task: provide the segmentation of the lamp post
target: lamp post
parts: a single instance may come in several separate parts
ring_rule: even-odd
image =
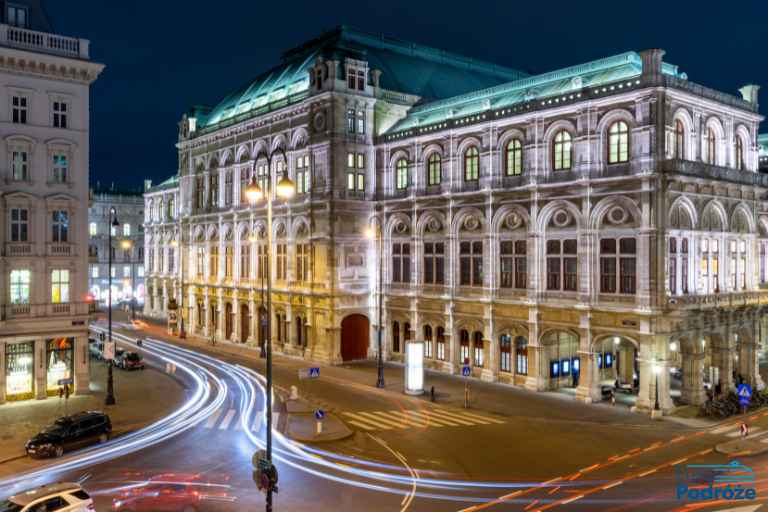
[[[108,343],[112,344],[112,304],[113,300],[112,293],[112,265],[113,261],[112,254],[113,246],[112,248],[113,229],[116,233],[120,224],[118,222],[115,208],[111,206],[110,211],[110,226],[108,238],[108,330]],[[107,393],[105,400],[105,405],[109,406],[115,404],[113,373],[113,357],[108,362]]]
[[[126,282],[130,290],[130,302],[132,314],[131,319],[135,320],[134,298],[135,299],[133,284],[134,286],[133,269],[132,258],[129,252],[129,254],[127,259],[129,263],[129,277],[123,282],[125,291]],[[129,251],[132,247],[132,243],[129,239],[125,239],[120,242],[121,248],[125,251]]]
[[[266,339],[265,343],[266,357],[266,412],[267,420],[266,443],[266,456],[270,470],[270,474],[275,475],[272,463],[272,352],[271,329],[271,272],[272,262],[268,255],[272,245],[272,180],[271,176],[272,168],[272,159],[275,153],[280,152],[286,165],[286,170],[276,185],[274,192],[277,197],[287,199],[293,196],[295,189],[295,184],[287,177],[287,167],[288,161],[283,148],[278,148],[271,153],[261,152],[254,158],[257,163],[261,157],[267,159],[267,174],[264,191],[253,176],[246,190],[246,197],[253,208],[262,197],[266,199],[267,209],[267,299],[266,322]],[[273,488],[272,482],[267,488],[266,497],[266,512],[272,512]]]
[[[172,247],[177,248],[178,246],[179,264],[179,283],[180,289],[179,312],[179,339],[186,339],[186,334],[184,326],[184,283],[183,260],[183,244],[174,240],[171,243]],[[182,230],[179,230],[179,240],[183,240],[183,234]]]
[[[655,360],[652,365],[653,372],[655,376],[655,396],[654,411],[660,411],[659,396],[659,375],[661,371],[661,367]]]
[[[378,298],[377,307],[378,311],[377,340],[377,377],[376,388],[384,388],[385,384],[383,367],[382,342],[382,329],[383,313],[382,300],[383,264],[383,235],[380,221],[378,226],[372,226],[367,229],[367,236],[372,239],[375,237],[377,241],[378,251],[378,259],[377,290]]]

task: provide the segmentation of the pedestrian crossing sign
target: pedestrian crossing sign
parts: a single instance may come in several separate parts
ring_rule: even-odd
[[[737,389],[737,393],[739,397],[740,404],[744,406],[748,405],[750,401],[752,393],[751,387],[747,384],[739,384]]]

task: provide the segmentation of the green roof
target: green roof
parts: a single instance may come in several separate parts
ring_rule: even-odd
[[[393,133],[417,127],[441,122],[453,118],[460,118],[489,110],[502,108],[526,101],[579,91],[583,88],[616,82],[638,76],[642,73],[642,63],[640,55],[634,51],[621,54],[558,70],[514,80],[504,84],[417,106],[410,110],[407,116],[394,125],[387,133]],[[663,73],[685,78],[674,65],[664,63],[662,69]]]
[[[763,134],[758,134],[757,140],[759,148],[759,152],[760,156],[764,156],[768,157],[768,132]]]
[[[497,85],[527,76],[525,72],[466,57],[441,50],[368,33],[341,26],[285,53],[282,63],[261,74],[227,96],[207,114],[200,110],[198,126],[203,129],[228,121],[232,122],[263,113],[275,102],[282,106],[302,100],[306,96],[309,86],[308,70],[318,56],[343,62],[345,57],[368,61],[370,68],[381,70],[380,86],[384,89],[410,94],[429,99],[446,98]]]
[[[147,189],[144,193],[151,193],[178,187],[179,183],[179,175],[173,175],[164,181],[158,184]]]

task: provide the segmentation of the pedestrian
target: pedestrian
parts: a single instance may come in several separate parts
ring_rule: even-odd
[[[62,386],[60,386],[58,391],[58,395],[60,400],[63,398],[64,394],[64,390]]]
[[[740,434],[742,439],[744,439],[748,436],[749,430],[749,428],[745,422],[742,422],[740,426]]]
[[[435,402],[435,387],[433,386],[431,386],[430,391],[430,397],[432,402]]]
[[[614,406],[615,406],[616,402],[616,392],[612,388],[610,397],[611,401],[611,405]]]
[[[65,400],[68,400],[70,395],[70,387],[68,384],[64,386],[64,394]]]

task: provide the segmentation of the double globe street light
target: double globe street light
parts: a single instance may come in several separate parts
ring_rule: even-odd
[[[265,197],[267,209],[267,298],[266,321],[266,339],[261,348],[266,351],[266,413],[267,419],[266,442],[266,457],[270,470],[270,474],[276,474],[272,468],[272,377],[271,304],[271,277],[272,259],[270,254],[272,247],[272,206],[273,196],[271,171],[273,155],[278,152],[282,154],[286,169],[274,188],[274,196],[283,199],[290,199],[295,193],[295,184],[287,177],[287,166],[288,160],[283,149],[279,148],[271,153],[261,152],[255,157],[255,163],[265,157],[267,161],[267,170],[264,188],[260,186],[254,174],[246,189],[245,194],[252,208]],[[273,485],[268,485],[266,496],[266,512],[272,512],[272,501]]]

